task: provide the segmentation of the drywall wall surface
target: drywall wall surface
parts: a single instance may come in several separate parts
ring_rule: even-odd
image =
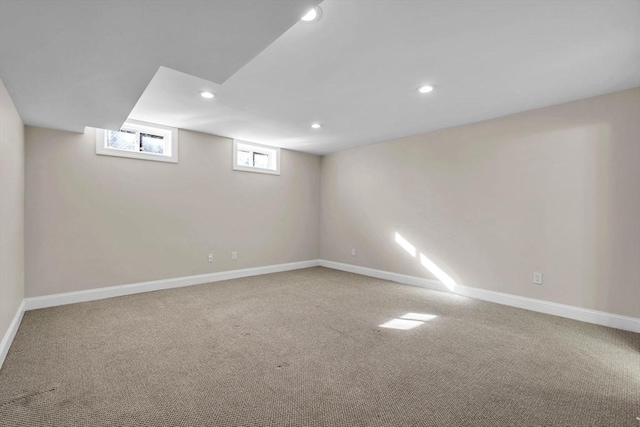
[[[5,335],[24,297],[24,172],[25,158],[24,125],[4,85],[0,79],[0,339]]]
[[[414,276],[437,279],[433,265],[459,284],[634,317],[640,315],[640,89],[629,90],[483,122],[415,136],[327,155],[322,159],[321,206],[321,258]],[[532,272],[543,272],[543,285],[532,285]],[[351,248],[356,248],[356,257],[351,256]]]
[[[29,255],[26,264],[26,295],[30,297],[244,268],[286,263],[317,258],[319,245],[319,184],[320,160],[318,156],[286,150],[281,151],[281,176],[232,170],[232,140],[190,131],[179,130],[179,160],[177,164],[98,155],[95,151],[95,129],[89,128],[82,134],[26,126],[26,250]],[[208,263],[208,253],[214,254],[214,263]],[[238,260],[232,260],[232,251],[238,251]]]

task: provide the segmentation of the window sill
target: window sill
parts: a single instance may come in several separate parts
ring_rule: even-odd
[[[250,172],[266,174],[279,175],[281,174],[279,170],[275,170],[262,168],[252,167],[246,166],[234,165],[233,170],[238,171]]]

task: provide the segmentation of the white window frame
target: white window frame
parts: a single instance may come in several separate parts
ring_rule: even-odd
[[[161,154],[135,151],[112,148],[106,146],[107,131],[103,129],[96,129],[96,154],[145,160],[178,163],[178,129],[176,128],[132,120],[127,120],[120,130],[133,131],[137,133],[147,133],[164,137],[165,144],[165,153]]]
[[[280,148],[234,139],[233,142],[233,170],[277,175],[281,175],[280,162],[281,154],[281,150]],[[269,156],[270,168],[262,168],[250,166],[238,165],[238,157],[237,155],[239,150],[244,151],[248,151],[255,153],[265,154]]]

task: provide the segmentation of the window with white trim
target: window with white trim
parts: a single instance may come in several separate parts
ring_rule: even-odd
[[[131,158],[147,160],[178,163],[178,133],[176,128],[129,120],[118,130],[112,130],[96,129],[96,154]]]
[[[251,143],[233,139],[233,169],[236,170],[280,175],[280,148],[267,146],[259,144]]]

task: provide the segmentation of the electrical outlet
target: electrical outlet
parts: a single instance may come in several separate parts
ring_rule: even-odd
[[[354,248],[352,248],[351,252],[351,256],[354,257],[356,256],[356,249]]]
[[[533,274],[533,278],[532,280],[533,284],[542,285],[543,283],[543,273],[539,272],[534,272]]]
[[[208,262],[210,262],[210,263],[214,261],[214,257],[213,254],[208,254]]]
[[[232,260],[236,260],[238,259],[238,255],[236,251],[232,251]]]

